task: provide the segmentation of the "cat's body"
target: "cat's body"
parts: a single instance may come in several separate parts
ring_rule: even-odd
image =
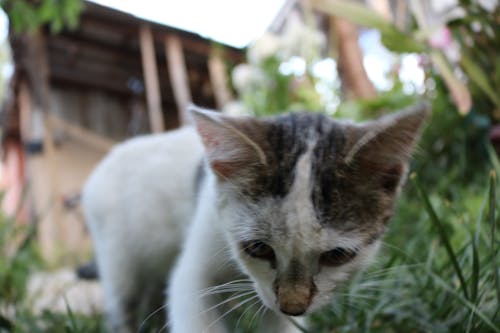
[[[104,284],[108,316],[113,332],[134,332],[137,327],[136,311],[138,302],[159,295],[157,291],[166,282],[173,260],[182,246],[182,251],[171,277],[168,289],[169,325],[173,333],[232,332],[224,324],[225,310],[216,304],[226,297],[228,307],[247,306],[260,300],[270,310],[261,320],[260,332],[298,332],[286,317],[306,315],[329,303],[339,285],[368,264],[377,251],[379,240],[392,213],[405,172],[409,155],[426,114],[422,108],[363,125],[340,123],[319,114],[292,114],[268,119],[234,118],[199,110],[194,112],[198,135],[193,128],[185,128],[171,133],[133,140],[120,146],[104,160],[91,177],[84,191],[84,208],[95,245],[100,274]],[[248,298],[229,296],[237,288]],[[201,173],[199,166],[203,158],[206,165]]]
[[[136,316],[139,308],[144,306],[147,312],[163,305],[167,275],[179,251],[187,229],[196,207],[196,189],[194,183],[194,178],[203,153],[201,141],[193,128],[185,128],[173,132],[136,138],[118,146],[102,161],[89,178],[84,189],[82,201],[86,219],[93,240],[100,279],[103,284],[105,294],[107,315],[111,332],[134,332],[142,320]],[[146,299],[153,297],[158,299]]]

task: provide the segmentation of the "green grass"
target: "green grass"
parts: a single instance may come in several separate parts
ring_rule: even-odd
[[[471,186],[455,186],[452,195],[428,190],[416,175],[412,176],[384,242],[376,264],[366,272],[360,275],[338,294],[330,307],[312,316],[309,320],[309,332],[412,332],[469,332],[479,333],[500,332],[500,213],[498,171],[484,176],[484,183]],[[37,315],[31,312],[25,296],[25,286],[30,272],[45,267],[37,254],[33,228],[17,228],[11,219],[0,217],[0,322],[0,332],[48,332],[63,333],[104,332],[103,318],[99,315],[87,317],[73,313],[69,307],[64,315],[47,311]],[[252,331],[243,327],[240,332]]]
[[[90,317],[74,314],[68,306],[64,314],[47,311],[37,314],[33,313],[29,302],[26,296],[26,285],[29,277],[32,272],[46,268],[38,253],[34,235],[35,235],[35,228],[27,226],[20,226],[12,219],[0,215],[0,333],[70,333],[105,332],[102,317],[97,314]]]

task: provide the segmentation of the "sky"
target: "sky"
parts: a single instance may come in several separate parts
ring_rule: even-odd
[[[139,17],[197,33],[225,44],[241,48],[247,46],[251,41],[259,36],[266,30],[285,1],[280,0],[160,0],[90,0],[93,2],[108,6],[131,13]]]

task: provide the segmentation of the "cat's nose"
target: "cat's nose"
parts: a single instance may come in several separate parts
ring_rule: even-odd
[[[287,315],[294,316],[299,316],[305,313],[312,301],[316,288],[313,282],[312,282],[282,284],[284,285],[276,284],[275,287],[275,292],[277,299],[278,306],[281,312]]]

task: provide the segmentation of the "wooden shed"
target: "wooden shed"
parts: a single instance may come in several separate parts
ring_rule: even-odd
[[[50,260],[73,258],[90,247],[83,219],[77,205],[81,187],[93,167],[115,143],[136,135],[173,129],[188,122],[185,110],[188,103],[192,102],[209,107],[221,107],[233,97],[226,78],[231,66],[244,60],[244,51],[215,43],[195,34],[144,20],[128,14],[86,1],[78,29],[52,34],[46,29],[41,29],[35,34],[9,34],[15,70],[10,86],[11,94],[3,106],[3,186],[6,193],[3,203],[4,212],[18,214],[18,219],[27,223],[37,223],[39,239],[45,257]]]

